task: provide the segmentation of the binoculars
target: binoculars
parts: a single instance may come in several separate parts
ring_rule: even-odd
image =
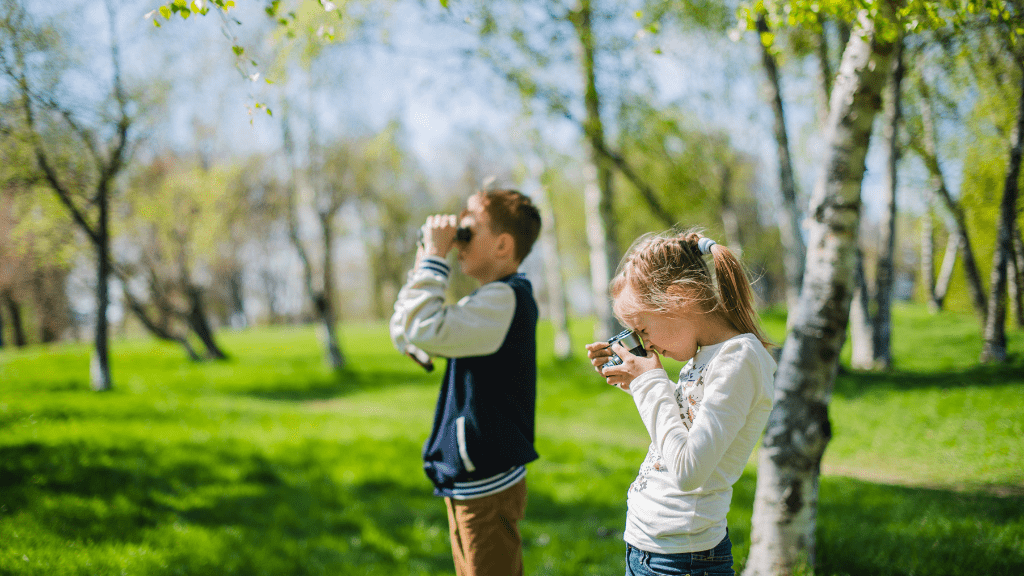
[[[457,227],[456,232],[455,240],[458,242],[468,243],[472,237],[472,230],[467,227]],[[418,244],[422,245],[423,241],[423,231],[421,228],[418,233]]]

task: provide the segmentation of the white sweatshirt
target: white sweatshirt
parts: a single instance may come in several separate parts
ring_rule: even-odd
[[[739,478],[766,424],[773,404],[775,361],[754,335],[747,333],[715,345],[703,347],[681,370],[678,383],[672,382],[664,369],[650,370],[631,381],[630,392],[652,440],[647,456],[626,496],[628,509],[624,540],[637,548],[650,552],[668,554],[703,551],[714,547],[724,538],[733,485]]]

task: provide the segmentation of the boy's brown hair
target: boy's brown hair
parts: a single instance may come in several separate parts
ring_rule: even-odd
[[[510,189],[489,189],[476,192],[490,218],[491,231],[497,234],[507,233],[511,235],[515,245],[515,259],[521,263],[529,253],[539,235],[541,224],[541,218],[538,210],[529,198],[518,191]]]

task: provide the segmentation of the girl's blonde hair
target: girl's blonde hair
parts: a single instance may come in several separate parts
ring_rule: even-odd
[[[615,302],[615,312],[620,320],[642,311],[653,312],[670,312],[684,306],[697,304],[702,312],[721,314],[738,332],[754,334],[767,349],[774,345],[761,328],[758,314],[754,307],[750,283],[740,262],[728,248],[706,240],[713,260],[713,268],[709,270],[699,246],[700,239],[705,238],[700,231],[691,230],[680,233],[674,231],[648,234],[637,239],[623,258],[610,285],[610,293]],[[634,297],[628,301],[621,301],[617,298],[628,285]]]

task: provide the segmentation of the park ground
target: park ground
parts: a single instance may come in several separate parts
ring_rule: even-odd
[[[187,361],[179,348],[144,338],[114,341],[112,364],[116,390],[99,394],[88,389],[88,346],[76,344],[0,351],[0,575],[453,575],[444,509],[421,471],[419,452],[432,418],[440,374],[427,374],[392,349],[384,323],[346,323],[341,329],[349,368],[335,376],[326,368],[312,327],[261,328],[220,334],[231,360],[198,364]],[[817,528],[817,573],[828,575],[1020,575],[1024,567],[1024,330],[1010,330],[1010,362],[997,366],[979,364],[980,332],[975,318],[947,312],[936,316],[909,304],[894,311],[894,371],[885,373],[840,372],[830,406],[833,435],[823,462]],[[573,323],[576,359],[558,362],[551,355],[552,328],[540,325],[537,446],[542,458],[529,466],[529,504],[523,530],[527,573],[534,575],[608,575],[623,574],[625,495],[650,442],[628,395],[605,385],[587,364],[581,345],[591,339],[591,323]],[[738,571],[748,554],[757,457],[736,486],[729,521]],[[773,336],[782,340],[784,317],[769,313],[764,317]]]

